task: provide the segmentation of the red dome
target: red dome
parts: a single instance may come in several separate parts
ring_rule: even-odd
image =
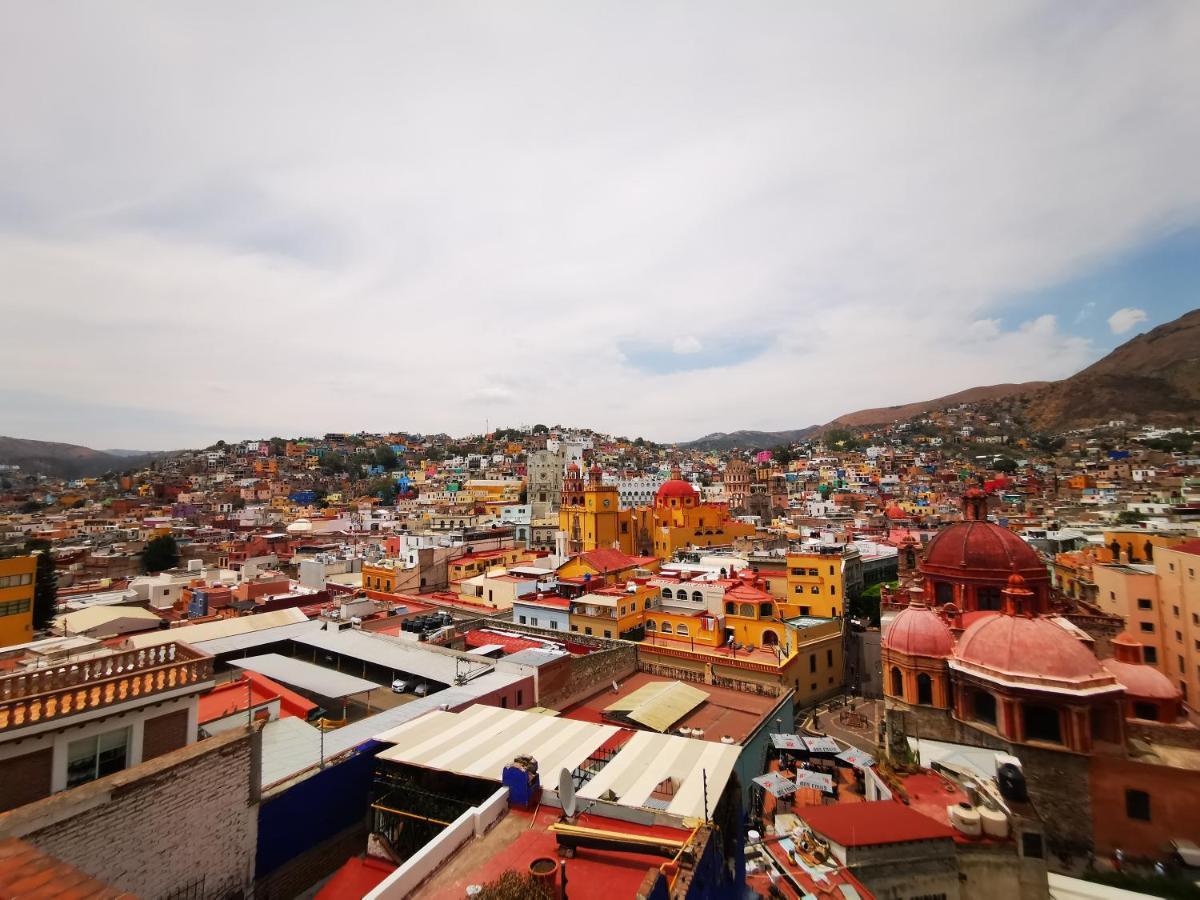
[[[922,603],[914,603],[898,613],[892,621],[883,640],[883,649],[913,656],[946,657],[951,654],[954,642],[950,630],[940,616]]]
[[[683,500],[689,498],[694,501],[698,499],[698,493],[690,483],[682,479],[672,479],[665,482],[655,494],[656,502],[660,502],[674,498]]]
[[[1128,695],[1133,698],[1139,699],[1176,701],[1181,699],[1181,693],[1168,677],[1159,670],[1149,665],[1123,662],[1113,659],[1107,659],[1102,661],[1103,668],[1116,678],[1125,688]]]
[[[984,521],[966,521],[951,526],[941,531],[929,542],[921,568],[922,572],[954,576],[969,575],[1004,578],[1015,572],[1032,581],[1046,582],[1050,576],[1036,551],[1016,534],[996,524]]]
[[[953,657],[970,670],[984,670],[988,673],[1048,686],[1062,685],[1078,688],[1115,685],[1115,679],[1101,667],[1099,659],[1076,638],[1047,618],[1005,614],[997,614],[975,620],[962,635]]]

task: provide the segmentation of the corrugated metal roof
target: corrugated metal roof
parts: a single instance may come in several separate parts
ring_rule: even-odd
[[[371,681],[278,654],[266,654],[230,662],[234,666],[259,673],[280,682],[324,697],[337,699],[377,689],[379,685]]]
[[[442,653],[383,635],[378,635],[351,629],[345,629],[338,631],[319,630],[294,637],[295,642],[329,652],[344,655],[450,686],[460,676],[469,679],[492,670],[490,661],[465,654],[458,656],[448,653]]]
[[[85,632],[97,627],[122,619],[138,620],[156,624],[161,621],[160,617],[148,610],[139,607],[121,606],[91,606],[59,617],[54,624],[66,632]]]
[[[215,656],[269,645],[307,633],[322,629],[322,621],[310,620],[205,641],[191,641],[191,645],[198,649]]]
[[[544,782],[556,778],[561,767],[573,770],[617,732],[619,728],[476,704],[462,713],[436,711],[382,735],[379,739],[393,742],[396,746],[379,754],[379,758],[498,781],[504,768],[517,756],[528,755],[536,759]]]
[[[271,612],[224,619],[200,624],[184,626],[129,637],[128,642],[135,650],[173,641],[178,641],[191,644],[301,622],[307,622],[307,616],[296,607]]]
[[[618,752],[611,762],[578,792],[581,799],[596,799],[611,789],[622,806],[647,807],[656,789],[663,781],[670,779],[674,793],[664,800],[666,812],[684,818],[699,818],[704,816],[704,783],[707,776],[709,811],[713,808],[731,774],[742,747],[675,736],[638,731]]]
[[[617,713],[632,721],[660,732],[665,732],[675,723],[708,699],[709,693],[679,681],[671,682],[652,682],[639,688],[605,708],[605,713]]]
[[[535,713],[476,705],[459,714],[437,710],[376,737],[394,743],[394,747],[380,753],[378,758],[499,781],[503,767],[518,755],[528,754],[538,761],[543,786],[554,783],[561,768],[575,769],[620,729]],[[680,818],[696,818],[704,815],[704,784],[706,775],[710,812],[725,786],[741,751],[740,747],[648,732],[636,732],[579,792],[580,798],[595,799],[612,789],[618,805],[662,810]],[[673,790],[664,796],[655,792],[668,778]]]
[[[262,731],[262,755],[261,784],[269,785],[320,762],[321,741],[319,729],[296,717],[286,717],[266,724]]]

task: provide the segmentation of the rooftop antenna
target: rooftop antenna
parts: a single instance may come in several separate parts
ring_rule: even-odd
[[[573,776],[569,769],[563,767],[560,771],[558,793],[564,816],[568,821],[573,821],[577,813],[577,799]]]

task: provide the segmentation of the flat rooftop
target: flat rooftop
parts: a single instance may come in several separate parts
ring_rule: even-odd
[[[673,732],[682,727],[703,730],[703,740],[719,742],[726,734],[739,743],[746,739],[777,703],[780,698],[746,693],[727,688],[704,684],[693,685],[708,694],[708,699],[698,707],[685,715],[671,727]],[[619,691],[614,694],[610,685],[601,686],[594,695],[561,711],[561,717],[606,725],[611,722],[602,716],[602,710],[650,683],[670,683],[672,679],[645,673],[636,673],[618,684]]]
[[[423,900],[458,900],[466,895],[466,886],[491,882],[509,868],[521,873],[528,872],[530,863],[541,856],[558,859],[556,835],[547,829],[561,816],[558,809],[543,807],[533,813],[513,807],[485,836],[469,841],[411,896]],[[580,848],[566,864],[569,896],[575,900],[609,900],[620,897],[634,897],[647,872],[669,861],[664,857],[650,854]],[[578,816],[578,825],[633,835],[662,837],[682,841],[690,838],[690,831],[662,826],[644,826],[584,812]]]

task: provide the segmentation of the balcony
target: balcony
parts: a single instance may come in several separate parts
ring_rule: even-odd
[[[109,655],[14,673],[0,678],[0,733],[48,722],[197,684],[211,681],[213,677],[213,658],[184,644],[173,642],[149,648],[116,652]]]

